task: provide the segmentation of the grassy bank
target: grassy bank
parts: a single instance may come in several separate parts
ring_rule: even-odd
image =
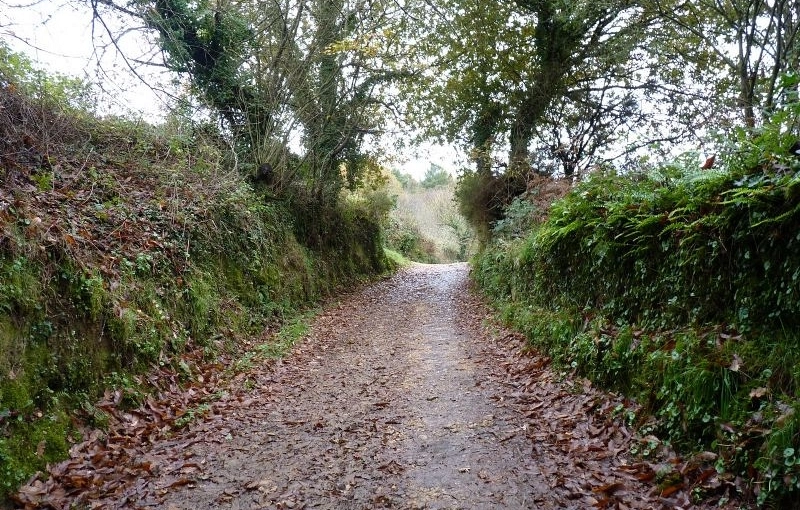
[[[800,495],[800,320],[800,178],[796,161],[779,155],[753,166],[745,157],[729,171],[696,172],[670,166],[639,176],[598,176],[582,184],[552,207],[546,220],[531,227],[522,238],[499,238],[475,260],[473,276],[509,322],[527,334],[533,345],[549,354],[557,365],[590,378],[594,383],[633,396],[640,407],[635,419],[643,436],[654,434],[685,452],[698,453],[721,474],[715,485],[687,477],[683,482],[699,500],[739,492],[765,506],[785,508]],[[644,445],[640,453],[650,454],[655,448]]]
[[[57,99],[28,96],[9,86],[0,86],[0,363],[0,501],[45,464],[63,458],[85,424],[103,427],[103,414],[92,405],[105,388],[118,388],[132,407],[142,395],[140,374],[154,368],[173,367],[176,373],[190,378],[193,370],[180,357],[191,350],[206,360],[242,350],[247,338],[294,316],[295,312],[349,283],[384,272],[390,267],[380,245],[380,226],[371,205],[353,192],[315,218],[299,213],[296,201],[275,199],[253,190],[246,180],[226,164],[225,147],[213,136],[179,125],[152,125],[116,119],[99,120]],[[315,230],[336,230],[336,235],[311,243],[302,237],[307,222],[316,222]],[[285,351],[287,339],[278,336],[275,352]]]

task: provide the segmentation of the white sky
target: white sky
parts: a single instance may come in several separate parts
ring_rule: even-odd
[[[97,85],[99,92],[99,113],[131,113],[140,115],[146,120],[156,122],[163,118],[163,110],[167,103],[166,95],[156,93],[137,79],[130,71],[124,60],[112,46],[103,47],[109,40],[100,24],[93,26],[97,37],[92,36],[92,16],[90,10],[83,4],[66,0],[43,0],[30,4],[18,4],[4,0],[0,0],[0,36],[13,50],[27,54],[34,61],[47,71],[79,77]],[[131,32],[120,39],[119,43],[129,58],[138,58],[152,47],[136,32]],[[168,81],[167,75],[152,68],[140,68],[139,72],[143,73],[150,83],[162,83]],[[115,23],[115,19],[108,19],[108,23]]]
[[[392,166],[403,172],[412,175],[416,180],[421,180],[430,167],[431,163],[438,165],[453,174],[458,170],[468,165],[465,156],[459,151],[452,147],[443,146],[434,144],[424,144],[418,148],[400,157],[406,160]]]
[[[96,47],[97,42],[109,41],[107,37],[92,38],[92,16],[86,2],[63,0],[11,0],[0,0],[0,38],[15,51],[25,53],[47,71],[79,77],[97,85],[101,91],[98,112],[105,113],[133,114],[151,122],[160,122],[169,103],[168,97],[152,90],[136,78],[113,47],[105,49]],[[415,149],[403,150],[388,165],[421,180],[432,162],[452,172],[465,165],[464,157],[454,148],[431,144],[425,144]],[[134,59],[146,55],[152,47],[139,32],[131,32],[119,41],[128,58]],[[138,70],[152,84],[161,83],[160,88],[169,89],[170,76],[141,66]],[[94,25],[95,34],[104,36],[102,25]],[[117,20],[107,19],[111,23]]]

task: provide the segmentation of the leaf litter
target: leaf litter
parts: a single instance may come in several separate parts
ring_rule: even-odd
[[[224,363],[211,364],[187,387],[165,370],[148,376],[161,390],[135,410],[121,410],[119,392],[109,391],[97,406],[112,417],[107,431],[87,430],[83,441],[73,446],[69,458],[22,486],[15,499],[21,508],[319,508],[694,508],[689,497],[693,488],[730,490],[702,456],[685,462],[659,444],[659,459],[640,459],[628,453],[641,440],[614,411],[627,403],[620,397],[597,390],[587,380],[565,377],[553,371],[546,357],[526,351],[524,337],[492,323],[489,311],[469,287],[466,264],[411,266],[389,279],[348,294],[317,317],[308,336],[285,359],[264,361],[229,379],[221,378]]]

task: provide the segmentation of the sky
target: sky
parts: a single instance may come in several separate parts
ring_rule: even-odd
[[[34,61],[47,71],[79,77],[97,85],[100,92],[100,113],[121,113],[132,112],[140,115],[146,120],[158,121],[163,118],[166,100],[162,94],[157,94],[135,77],[114,47],[109,45],[102,26],[98,24],[93,25],[91,12],[83,3],[64,0],[43,0],[16,4],[14,0],[0,0],[0,36],[13,50],[27,54]],[[130,58],[142,57],[152,46],[134,31],[119,39],[119,44]],[[150,69],[139,68],[140,72],[152,83],[164,82],[169,78],[163,73]],[[113,28],[117,20],[108,19]]]
[[[92,23],[92,16],[86,2],[63,0],[0,0],[0,38],[14,50],[25,54],[45,70],[82,78],[97,85],[100,90],[98,111],[102,113],[131,114],[156,123],[162,120],[169,105],[168,95],[151,89],[136,78],[116,49],[109,45],[102,26]],[[393,154],[388,165],[421,180],[432,162],[453,173],[465,164],[464,156],[453,147],[429,143]],[[148,58],[153,47],[140,32],[133,31],[125,35],[118,43],[129,59]],[[171,76],[150,68],[138,67],[138,72],[150,83],[163,90],[175,90],[171,84]],[[107,21],[113,28],[121,26],[117,20],[108,17]],[[392,143],[384,144],[388,154]]]

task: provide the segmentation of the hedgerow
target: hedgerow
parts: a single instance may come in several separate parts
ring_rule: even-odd
[[[800,164],[791,157],[771,154],[767,159],[740,158],[726,170],[683,170],[679,164],[640,176],[596,175],[553,205],[546,220],[534,226],[522,240],[498,239],[475,260],[473,274],[485,292],[495,300],[505,318],[527,334],[534,345],[549,353],[558,365],[572,369],[599,384],[635,396],[641,407],[639,423],[645,432],[656,431],[668,441],[688,451],[712,451],[718,471],[751,480],[749,486],[760,504],[781,505],[800,495],[800,429],[797,412],[800,399]],[[707,488],[697,485],[697,497],[707,496]]]

